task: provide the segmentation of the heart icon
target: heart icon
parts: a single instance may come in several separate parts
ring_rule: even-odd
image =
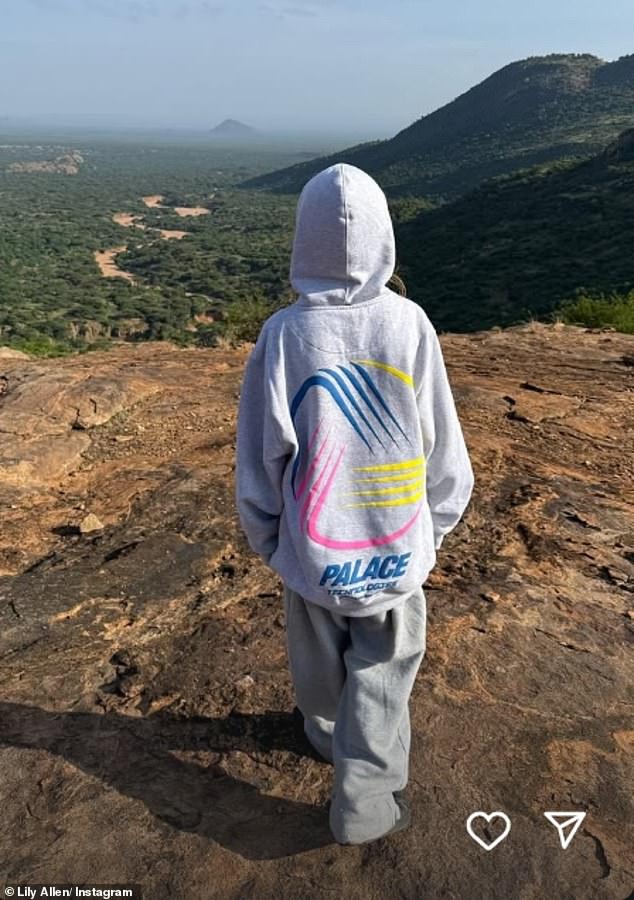
[[[511,829],[511,822],[508,816],[502,811],[496,811],[489,814],[481,811],[476,811],[470,815],[467,820],[466,827],[467,831],[471,838],[475,841],[487,851],[491,850],[507,837]],[[488,825],[495,819],[499,818],[505,823],[505,827],[502,833],[488,843],[475,833],[473,829],[472,824],[475,820],[480,818],[484,819]]]

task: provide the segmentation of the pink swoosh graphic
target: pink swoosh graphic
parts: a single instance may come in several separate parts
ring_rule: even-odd
[[[297,501],[300,498],[311,476],[315,469],[327,443],[332,428],[332,424],[318,451],[307,470],[298,487],[296,495]],[[317,431],[322,423],[320,422],[312,436],[309,446],[310,447],[314,441]]]
[[[320,489],[321,485],[328,470],[329,465],[336,448],[333,447],[328,456],[315,482],[308,492],[300,513],[300,522],[303,524],[306,517],[308,508],[310,507]]]
[[[400,528],[389,534],[377,537],[366,539],[347,541],[332,539],[320,533],[317,526],[318,518],[329,493],[337,470],[346,447],[343,446],[315,505],[308,519],[307,530],[308,534],[315,542],[332,549],[362,549],[374,546],[379,546],[395,540],[409,530],[421,512],[420,505],[415,514]],[[321,482],[331,456],[332,451],[317,481],[313,487],[309,495],[318,490],[318,482]],[[304,509],[308,504],[308,497]]]

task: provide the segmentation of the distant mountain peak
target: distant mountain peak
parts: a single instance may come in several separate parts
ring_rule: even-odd
[[[236,119],[227,118],[210,130],[210,134],[217,137],[245,138],[254,136],[257,132],[254,128]]]

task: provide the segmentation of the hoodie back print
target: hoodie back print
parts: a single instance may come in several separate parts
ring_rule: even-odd
[[[345,615],[363,616],[389,609],[424,582],[435,563],[441,540],[460,520],[473,490],[473,474],[436,333],[422,308],[386,287],[395,267],[395,239],[386,199],[378,184],[360,168],[339,163],[320,172],[307,183],[299,198],[291,263],[291,284],[299,296],[292,305],[273,314],[265,323],[247,363],[240,396],[236,453],[236,498],[240,520],[250,546],[302,597]]]

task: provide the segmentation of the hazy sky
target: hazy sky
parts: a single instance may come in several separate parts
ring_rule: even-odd
[[[380,137],[391,134],[448,101],[513,59],[552,52],[589,52],[609,60],[634,51],[634,4],[628,0],[344,0],[0,0],[0,116],[55,116],[66,121],[86,116],[104,116],[111,123],[207,128],[225,117],[235,117],[260,128],[338,131]]]

